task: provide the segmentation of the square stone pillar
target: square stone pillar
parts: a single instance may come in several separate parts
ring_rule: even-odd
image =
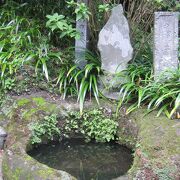
[[[156,12],[155,15],[154,36],[154,70],[155,80],[159,78],[169,78],[171,74],[167,72],[168,70],[173,71],[178,69],[178,29],[179,13],[177,12]]]
[[[75,43],[75,56],[76,64],[77,64],[79,68],[83,69],[87,63],[87,62],[85,58],[85,52],[88,47],[89,39],[89,35],[88,20],[86,19],[82,19],[77,21],[76,22],[76,27],[77,31],[81,32],[80,33],[80,37],[81,35],[80,39],[76,40]],[[77,2],[84,2],[87,6],[89,0],[85,0],[81,1],[82,0],[77,0]]]

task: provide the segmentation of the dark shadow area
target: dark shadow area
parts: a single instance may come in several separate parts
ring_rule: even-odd
[[[28,152],[28,154],[40,162],[45,164],[55,169],[62,170],[66,171],[80,180],[90,180],[94,179],[99,180],[110,180],[126,174],[130,168],[133,162],[132,151],[118,144],[114,143],[99,143],[91,142],[87,143],[82,139],[70,139],[59,142],[51,143],[47,145],[41,145],[38,147],[33,149],[32,151]]]

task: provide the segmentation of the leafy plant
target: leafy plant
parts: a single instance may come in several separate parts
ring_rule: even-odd
[[[46,116],[42,121],[38,122],[36,122],[30,125],[30,127],[29,127],[32,132],[31,141],[32,145],[33,144],[41,143],[44,140],[52,140],[56,137],[60,135],[60,130],[57,126],[58,122],[57,117],[55,114],[50,115],[52,116]]]
[[[149,112],[156,109],[158,110],[157,116],[164,112],[165,113],[167,117],[171,118],[173,116],[180,106],[180,84],[179,80],[180,76],[180,71],[174,72],[168,72],[171,78],[167,79],[161,79],[161,78],[155,81],[151,71],[149,67],[143,66],[144,65],[140,66],[131,65],[129,68],[129,75],[131,79],[131,80],[123,85],[122,86],[120,90],[120,94],[122,97],[118,105],[117,112],[120,107],[121,107],[123,103],[131,103],[132,105],[128,108],[126,112],[127,114],[143,105],[147,106]]]
[[[160,9],[167,10],[175,10],[176,11],[180,10],[180,5],[178,1],[179,0],[170,0],[172,1],[166,0],[153,0],[154,4],[160,8]]]
[[[60,15],[57,13],[56,13],[52,15],[47,15],[48,20],[46,24],[46,27],[50,28],[52,32],[56,31],[56,33],[60,33],[60,38],[64,37],[65,36],[69,36],[69,37],[78,39],[80,38],[80,34],[76,31],[76,28],[73,28],[71,23],[66,19],[64,15]]]
[[[15,79],[8,78],[4,80],[2,86],[5,91],[12,90],[14,88],[15,84]]]
[[[33,65],[34,61],[39,61],[39,59],[43,62],[42,59],[39,54],[39,47],[42,42],[43,38],[39,26],[35,20],[30,20],[22,16],[18,16],[16,13],[19,6],[12,7],[8,4],[6,4],[0,8],[2,9],[2,10],[0,14],[0,20],[1,24],[0,29],[0,62],[1,80],[4,81],[3,79],[6,78],[11,75],[16,73],[18,69],[22,68],[23,65],[29,63]],[[47,70],[45,67],[45,63],[42,63],[43,71],[44,71],[47,78],[48,78],[47,74]]]
[[[93,138],[98,142],[108,142],[112,140],[115,140],[115,136],[117,131],[118,123],[102,114],[102,112],[98,110],[94,110],[89,113],[90,114],[86,114],[82,117],[84,117],[83,126],[84,131],[82,132],[85,134],[87,139],[91,139]]]
[[[110,9],[110,5],[108,4],[100,4],[98,7],[99,13],[108,12]]]
[[[39,69],[41,67],[43,72],[47,80],[49,80],[49,71],[50,71],[49,67],[50,61],[61,61],[61,55],[60,51],[54,51],[47,37],[43,35],[43,31],[42,33],[39,21],[22,16],[19,12],[21,8],[27,5],[21,5],[13,1],[8,2],[0,8],[2,10],[0,13],[0,24],[1,22],[0,31],[0,69],[2,85],[8,77],[15,73],[25,65],[29,65],[35,67],[34,69],[38,75]]]
[[[17,18],[8,22],[4,22],[2,26],[0,28],[0,62],[1,78],[3,78],[6,74],[10,75],[14,73],[15,73],[18,68],[23,65],[24,62],[28,61],[32,58],[31,53],[30,51],[25,48],[31,48],[31,31],[19,31],[19,27],[22,25],[26,24],[28,28],[29,25],[27,21],[21,18]]]
[[[78,112],[70,112],[69,115],[68,119],[66,122],[66,126],[65,128],[67,132],[75,131],[76,133],[81,132],[79,133],[83,134],[87,141],[91,141],[89,140],[94,139],[98,142],[108,142],[112,140],[115,140],[115,138],[117,131],[118,123],[115,121],[113,116],[107,116],[107,115],[103,113],[103,109],[95,109],[88,111],[84,111],[84,113],[82,115]]]
[[[89,9],[85,3],[81,2],[76,2],[73,0],[67,2],[69,9],[70,7],[75,8],[75,11],[74,11],[76,15],[76,20],[84,19],[88,19],[89,21],[89,15],[91,15],[91,11],[90,13]]]
[[[91,53],[92,52],[87,51],[86,54],[86,59],[89,63],[83,68],[85,69],[80,69],[75,65],[71,65],[71,63],[69,68],[65,63],[65,67],[61,67],[59,75],[56,84],[60,86],[59,87],[61,94],[63,91],[64,95],[64,99],[66,96],[68,91],[72,94],[73,92],[77,93],[78,97],[77,100],[80,104],[80,112],[82,113],[84,101],[88,93],[91,100],[91,96],[94,95],[98,104],[99,104],[99,93],[97,79],[101,71],[100,66],[100,62],[98,58]]]
[[[35,70],[37,75],[39,68],[39,66],[42,67],[42,71],[44,74],[47,80],[49,81],[49,74],[50,68],[49,63],[50,65],[53,61],[53,60],[62,62],[61,61],[61,57],[62,53],[57,51],[53,51],[53,50],[49,48],[49,46],[46,42],[44,43],[42,42],[38,48],[37,46],[37,50],[35,56],[34,54],[34,59],[36,59],[36,61]]]

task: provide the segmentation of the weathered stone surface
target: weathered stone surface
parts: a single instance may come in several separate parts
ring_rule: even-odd
[[[128,119],[132,121],[130,122],[136,124],[129,126],[126,119],[125,124],[128,124],[122,129],[119,130],[122,135],[118,135],[123,138],[127,142],[133,138],[132,134],[136,135],[137,131],[133,129],[139,128],[138,129],[137,139],[135,151],[134,162],[129,172],[131,179],[174,179],[180,179],[180,165],[179,161],[180,157],[180,138],[177,134],[177,131],[180,127],[180,122],[177,120],[169,120],[164,114],[157,118],[157,112],[153,111],[147,115],[147,111],[144,109],[138,109],[130,115]],[[131,131],[127,137],[127,131]]]
[[[129,31],[128,21],[127,20],[123,13],[123,10],[122,5],[118,5],[118,6],[113,8],[111,17],[110,18],[104,27],[101,31],[99,35],[99,38],[98,47],[100,51],[101,55],[102,65],[102,69],[113,74],[121,71],[126,69],[127,65],[127,64],[132,58],[133,53],[133,49],[130,42]]]
[[[169,76],[169,73],[162,73],[169,70],[177,70],[178,68],[178,19],[179,13],[177,12],[156,12],[155,15],[154,37],[154,73],[156,80],[159,76],[163,76],[163,78]]]
[[[29,96],[28,98],[24,97],[15,100],[10,106],[11,107],[7,115],[8,119],[10,119],[10,123],[8,123],[6,128],[9,133],[7,138],[5,152],[4,150],[2,166],[3,178],[6,180],[17,180],[15,179],[22,180],[26,179],[39,180],[45,180],[49,179],[58,180],[75,180],[76,178],[65,172],[53,169],[37,161],[28,155],[26,152],[32,148],[30,141],[31,133],[29,129],[29,126],[32,122],[41,120],[45,116],[54,113],[62,115],[63,111],[64,110],[55,103],[51,103],[42,97],[34,96],[33,97]]]
[[[80,19],[82,20],[77,20],[76,23],[76,28],[78,32],[79,30],[81,37],[75,41],[75,57],[76,63],[81,69],[85,67],[84,66],[88,63],[87,62],[85,58],[85,53],[88,46],[89,41],[89,37],[88,22],[86,19]],[[83,1],[87,6],[89,0],[83,0]],[[77,0],[77,2],[82,2],[81,0]]]
[[[104,74],[99,76],[99,89],[104,96],[110,99],[119,100],[122,96],[121,94],[120,96],[119,90],[120,86],[129,80],[127,74],[125,72],[121,73],[121,75],[120,76],[116,74],[112,74],[104,71]]]

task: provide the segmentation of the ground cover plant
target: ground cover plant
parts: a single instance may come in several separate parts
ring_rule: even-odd
[[[97,142],[109,142],[113,140],[117,140],[116,137],[118,127],[118,123],[116,120],[115,115],[106,113],[106,109],[94,109],[92,110],[85,110],[82,116],[80,113],[81,112],[69,112],[68,116],[67,117],[65,128],[65,132],[64,133],[68,135],[68,134],[73,132],[77,133],[81,133],[86,140],[87,141],[94,140]]]
[[[79,111],[72,111],[68,112],[66,116],[62,119],[58,118],[56,114],[52,114],[52,115],[44,117],[45,118],[40,121],[36,122],[32,122],[29,126],[29,128],[31,131],[31,144],[38,144],[46,142],[50,140],[60,140],[65,137],[71,137],[72,133],[76,138],[76,135],[81,134],[81,137],[85,139],[87,141],[95,140],[97,142],[108,142],[112,141],[117,140],[116,135],[117,135],[118,123],[116,119],[114,114],[107,114],[106,109],[94,109],[90,110],[85,110],[82,116]]]
[[[58,122],[57,117],[55,114],[50,115],[52,116],[47,116],[40,122],[36,122],[31,124],[30,127],[29,127],[32,132],[31,143],[32,144],[39,144],[43,142],[43,140],[47,141],[48,140],[53,140],[58,137],[60,136],[60,130],[57,126]]]

